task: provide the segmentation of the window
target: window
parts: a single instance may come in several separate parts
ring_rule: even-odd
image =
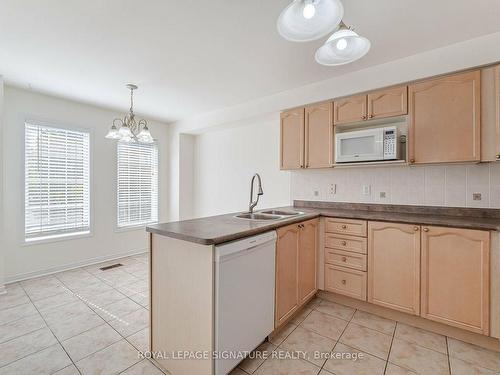
[[[25,123],[25,240],[30,241],[90,232],[89,143],[89,133],[78,131],[58,128],[30,123]]]
[[[118,167],[117,176],[117,226],[121,228],[144,225],[150,223],[158,221],[158,149],[156,144],[130,143],[118,142],[117,147],[117,163]]]

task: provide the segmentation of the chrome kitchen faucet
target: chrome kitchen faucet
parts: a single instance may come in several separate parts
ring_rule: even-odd
[[[248,213],[253,213],[254,208],[257,204],[259,200],[259,196],[263,195],[263,192],[261,179],[260,175],[257,173],[252,177],[251,181],[250,198],[249,209]],[[258,184],[258,191],[256,200],[254,202],[253,199],[254,181],[257,176]]]

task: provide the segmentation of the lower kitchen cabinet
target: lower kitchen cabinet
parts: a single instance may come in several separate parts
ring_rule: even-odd
[[[275,327],[277,328],[283,324],[311,297],[317,292],[316,277],[316,268],[318,233],[318,218],[300,223],[286,226],[278,229],[277,232],[278,236],[276,248],[276,288],[275,311]]]
[[[299,234],[298,268],[298,276],[299,274],[298,284],[299,305],[303,304],[308,300],[316,293],[317,289],[316,275],[317,275],[317,255],[318,229],[318,220],[312,220],[301,223],[301,230]]]
[[[415,315],[419,315],[420,309],[420,226],[406,224],[382,222],[368,222],[368,302],[394,309]]]
[[[340,267],[328,264],[325,264],[325,290],[365,301],[366,301],[366,272],[356,270],[344,267]]]
[[[474,332],[488,335],[489,331],[489,251],[490,233],[485,231],[425,226],[422,229],[421,309],[421,316],[425,318]]]

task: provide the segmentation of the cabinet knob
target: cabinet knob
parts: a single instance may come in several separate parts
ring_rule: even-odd
[[[428,232],[430,230],[427,228],[423,228],[423,229],[424,232]]]
[[[344,255],[344,257],[342,257],[342,261],[345,262],[347,261],[347,259]]]
[[[419,229],[418,225],[417,227],[416,225],[414,228],[414,231],[418,231]]]
[[[367,116],[365,115],[361,117],[363,118],[361,119],[366,120],[367,118]]]
[[[344,279],[340,282],[344,285],[346,284],[346,280]]]
[[[342,229],[346,229],[348,227],[346,225],[342,225],[341,227]]]
[[[346,241],[342,241],[341,243],[344,247],[345,245],[346,247],[347,243]]]
[[[410,163],[415,163],[415,159],[410,159]]]
[[[368,117],[373,118],[374,116],[374,114],[370,114],[370,116]]]
[[[500,154],[498,155],[496,155],[496,159],[500,159]]]

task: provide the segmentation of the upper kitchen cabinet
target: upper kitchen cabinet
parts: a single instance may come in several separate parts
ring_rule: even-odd
[[[375,119],[382,118],[405,115],[408,113],[408,97],[407,93],[408,91],[407,86],[399,86],[401,87],[390,88],[369,93],[367,97],[368,107],[368,119]]]
[[[333,162],[333,111],[333,102],[327,102],[308,106],[305,109],[305,168],[321,168],[330,167]]]
[[[500,161],[500,65],[494,66],[482,69],[481,74],[481,161]]]
[[[367,119],[367,95],[359,95],[341,99],[334,101],[334,124],[337,125],[349,123],[362,121]]]
[[[490,233],[486,231],[424,226],[422,230],[421,289],[421,316],[425,318],[467,330],[477,333],[488,335],[489,331],[489,271]]]
[[[420,82],[409,86],[409,161],[413,164],[479,161],[481,156],[480,149],[480,86],[481,74],[479,70]]]
[[[407,86],[399,86],[375,91],[365,95],[359,95],[337,100],[334,103],[334,124],[338,125],[358,122],[373,119],[377,119],[405,115],[408,113],[408,90]]]
[[[281,163],[281,169],[299,169],[304,167],[304,107],[290,110],[281,113],[280,117],[281,151],[280,157]]]
[[[281,113],[281,169],[285,170],[305,168],[323,168],[330,167],[333,162],[333,125],[332,121],[333,107],[332,101],[308,106],[304,108],[293,109]]]

